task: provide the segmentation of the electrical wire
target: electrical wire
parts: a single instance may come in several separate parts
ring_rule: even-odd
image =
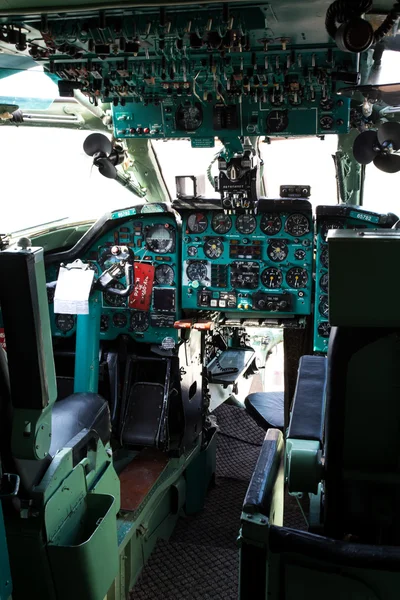
[[[329,7],[326,14],[325,25],[327,32],[334,39],[337,31],[336,22],[341,24],[355,17],[361,17],[361,15],[369,11],[372,7],[372,0],[335,0]]]

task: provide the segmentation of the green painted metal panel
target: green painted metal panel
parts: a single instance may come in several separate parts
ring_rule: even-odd
[[[100,327],[101,309],[101,292],[94,292],[89,299],[89,315],[78,315],[77,320],[76,343],[75,365],[74,386],[74,392],[98,392],[99,362]]]
[[[111,495],[89,494],[76,507],[63,524],[57,535],[48,545],[48,553],[57,592],[57,600],[71,600],[71,598],[81,598],[87,600],[103,600],[118,571],[118,555],[115,511],[113,505],[115,501]]]

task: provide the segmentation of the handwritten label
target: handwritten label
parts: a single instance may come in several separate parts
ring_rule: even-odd
[[[129,298],[129,307],[138,310],[148,311],[150,309],[153,285],[154,280],[155,266],[142,263],[134,263],[134,273],[135,283],[134,288]]]

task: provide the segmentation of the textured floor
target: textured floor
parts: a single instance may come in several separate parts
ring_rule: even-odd
[[[258,457],[265,433],[242,408],[223,404],[215,411],[220,429],[217,441],[217,474],[215,487],[210,490],[204,510],[198,515],[180,519],[172,536],[168,542],[159,541],[131,594],[131,600],[236,600],[238,593],[238,551],[236,541],[239,529],[241,508],[248,484]],[[295,501],[291,498],[288,505],[289,527],[301,524],[301,513]]]

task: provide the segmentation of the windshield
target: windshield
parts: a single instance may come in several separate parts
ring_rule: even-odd
[[[4,126],[1,132],[0,159],[2,167],[1,173],[2,183],[2,202],[6,209],[1,212],[0,232],[8,233],[66,218],[76,221],[96,219],[107,211],[131,206],[142,201],[113,180],[103,177],[96,168],[92,168],[92,159],[83,152],[83,143],[90,132],[57,128],[19,127]]]
[[[263,137],[259,145],[260,155],[264,163],[264,182],[266,189],[266,195],[271,198],[279,198],[281,185],[311,185],[311,196],[310,200],[314,206],[321,204],[337,204],[337,194],[334,162],[332,157],[337,149],[338,140],[336,135],[327,135],[323,141],[318,138],[272,139],[270,144],[264,143]],[[218,172],[217,162],[213,160],[223,147],[217,140],[214,148],[193,149],[189,140],[175,140],[173,141],[156,141],[152,142],[160,164],[167,187],[172,198],[176,198],[176,183],[175,178],[182,175],[205,176],[205,196],[211,197],[216,195],[211,181]]]

